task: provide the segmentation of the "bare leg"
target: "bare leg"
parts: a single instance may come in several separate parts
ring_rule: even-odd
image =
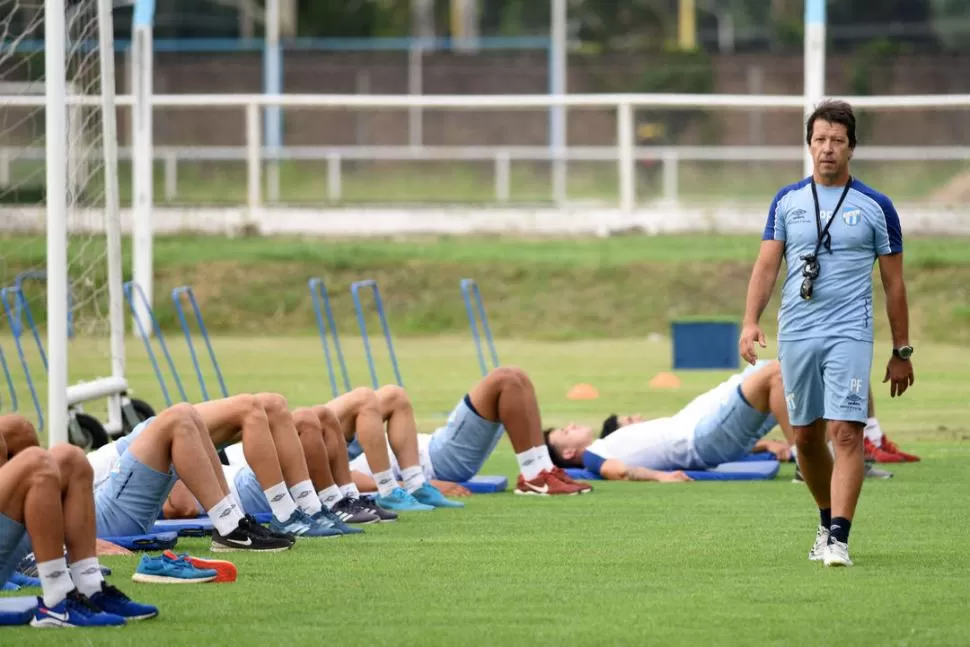
[[[872,418],[876,416],[874,401],[874,395],[870,384],[868,391],[868,406],[867,417]]]
[[[96,556],[96,525],[95,506],[93,494],[93,470],[81,449],[68,444],[61,444],[51,448],[50,453],[54,458],[60,475],[61,494],[65,540],[69,563]]]
[[[544,444],[542,433],[539,407],[531,381],[523,370],[512,367],[502,367],[493,370],[475,386],[469,394],[472,404],[479,415],[488,420],[501,422],[505,428],[514,450],[518,454]]]
[[[371,470],[375,474],[390,470],[391,466],[379,401],[375,392],[367,388],[358,388],[333,400],[325,406],[338,417],[347,442],[356,437],[364,452]]]
[[[32,545],[38,564],[63,557],[64,543],[64,527],[59,474],[53,455],[44,450],[36,447],[24,449],[0,468],[0,512],[12,520],[24,524],[31,538]]]
[[[181,403],[164,410],[151,423],[131,444],[128,449],[138,461],[156,471],[166,473],[173,465],[186,486],[207,510],[212,508],[226,496],[228,488],[224,489],[213,468],[197,428],[197,415],[192,405]]]
[[[330,462],[322,428],[318,418],[310,408],[302,408],[293,411],[293,417],[309,472],[311,481],[318,492],[334,485],[333,477],[330,467]],[[346,456],[345,447],[343,451]]]
[[[831,486],[833,478],[833,460],[826,441],[826,427],[824,419],[819,419],[809,426],[793,426],[797,450],[797,462],[802,475],[819,508],[823,510],[832,507]]]
[[[244,394],[220,400],[205,402],[194,405],[210,435],[213,443],[216,447],[223,447],[241,440],[246,460],[264,490],[284,481],[277,452],[270,430],[267,414],[254,395]]]
[[[266,413],[270,429],[284,479],[288,486],[310,480],[306,457],[304,455],[297,430],[286,400],[282,395],[269,393],[261,393],[256,396],[258,401]]]
[[[28,447],[39,447],[39,440],[36,432],[30,421],[20,415],[12,414],[0,415],[0,436],[6,445],[6,449],[3,453],[3,458],[11,457]]]
[[[832,438],[835,452],[835,463],[831,478],[832,508],[832,516],[852,520],[860,495],[865,474],[863,436],[863,424],[845,421],[829,421],[829,432]]]
[[[320,423],[330,462],[330,468],[334,482],[339,486],[349,485],[353,483],[349,463],[349,457],[341,428],[340,422],[336,415],[325,405],[312,408]]]
[[[419,466],[419,453],[417,435],[417,427],[413,409],[408,396],[402,387],[395,385],[389,385],[380,388],[377,393],[382,419],[387,423],[387,437],[388,441],[401,469]]]

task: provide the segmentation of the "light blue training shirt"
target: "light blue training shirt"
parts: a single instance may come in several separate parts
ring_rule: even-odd
[[[898,215],[890,199],[854,178],[838,214],[832,214],[845,188],[816,185],[823,229],[831,216],[835,218],[830,227],[831,253],[821,246],[817,257],[820,269],[819,277],[815,280],[812,299],[805,301],[800,296],[804,262],[801,257],[813,253],[819,237],[810,177],[780,189],[771,204],[762,240],[783,240],[787,268],[778,316],[779,326],[778,341],[787,341],[824,337],[838,337],[873,342],[872,272],[877,256],[902,253],[902,235]]]

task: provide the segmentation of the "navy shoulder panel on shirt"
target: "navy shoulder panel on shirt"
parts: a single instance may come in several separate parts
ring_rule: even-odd
[[[587,450],[583,452],[583,464],[585,468],[599,476],[601,476],[600,470],[606,459]]]
[[[775,216],[778,203],[789,193],[807,186],[811,181],[811,177],[807,177],[797,182],[786,186],[779,190],[775,196],[770,206],[767,220],[763,236],[763,240],[774,240],[775,232]]]
[[[890,198],[884,194],[870,187],[859,180],[853,179],[852,188],[858,191],[878,204],[884,215],[891,253],[897,254],[902,252],[902,236],[901,227],[898,214]]]

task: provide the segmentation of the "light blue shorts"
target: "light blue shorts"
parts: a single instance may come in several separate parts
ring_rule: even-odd
[[[127,447],[147,426],[152,418],[138,425],[128,436],[118,466],[109,479],[95,491],[97,533],[98,537],[125,536],[148,533],[158,518],[165,501],[179,477],[172,467],[167,473],[159,472],[141,463]]]
[[[347,449],[349,460],[352,461],[364,453],[362,446],[359,444],[358,439],[356,433],[354,437],[350,442],[347,443]]]
[[[0,585],[6,583],[24,556],[31,551],[30,541],[24,525],[0,513]]]
[[[238,499],[245,512],[251,514],[272,512],[263,490],[251,468],[247,466],[239,470],[234,476],[233,483]]]
[[[807,426],[820,419],[866,423],[868,416],[868,397],[873,348],[872,343],[845,338],[812,338],[808,339],[779,342],[779,357],[790,419],[793,426]]]
[[[429,447],[429,456],[436,477],[441,480],[453,482],[463,482],[476,475],[495,448],[505,431],[501,423],[484,419],[477,413],[466,394],[451,413],[445,426],[438,429],[432,436]]]
[[[769,413],[762,413],[752,407],[743,396],[739,385],[730,398],[717,412],[702,419],[695,428],[694,439],[694,451],[706,467],[713,467],[722,463],[736,461],[748,454],[757,442],[771,431],[777,424],[777,420]]]

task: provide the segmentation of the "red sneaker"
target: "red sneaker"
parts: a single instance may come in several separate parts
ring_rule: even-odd
[[[918,456],[901,451],[895,443],[888,439],[884,434],[881,448],[885,451],[899,456],[903,458],[905,462],[918,462],[921,460]]]
[[[543,470],[540,474],[533,479],[527,481],[522,474],[519,475],[516,489],[513,491],[517,495],[549,496],[562,495],[578,495],[580,491],[579,485],[568,484],[560,480],[547,470]]]
[[[213,583],[224,583],[235,582],[237,578],[237,570],[235,565],[231,562],[224,560],[215,560],[199,558],[186,554],[175,554],[172,550],[167,550],[163,552],[166,557],[175,560],[181,558],[186,560],[193,566],[199,569],[212,569],[217,572],[217,576]]]
[[[866,438],[864,442],[865,457],[878,463],[899,463],[906,461],[901,455],[887,451],[886,449],[879,447]]]
[[[593,489],[591,485],[587,483],[574,480],[565,470],[559,467],[555,467],[551,470],[551,474],[557,479],[568,485],[576,485],[579,489],[579,494],[584,494],[592,491]]]

